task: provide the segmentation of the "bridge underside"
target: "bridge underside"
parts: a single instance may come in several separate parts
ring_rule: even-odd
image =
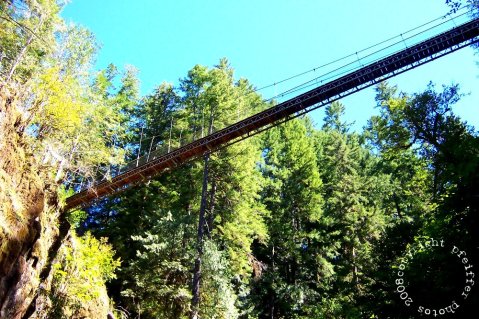
[[[102,181],[87,189],[82,190],[66,200],[67,209],[87,205],[97,199],[120,191],[161,173],[167,169],[172,169],[190,160],[200,157],[209,152],[215,151],[311,111],[334,101],[404,72],[443,56],[479,41],[479,19],[475,19],[387,57],[379,60],[341,77],[256,114],[225,128],[168,153],[163,155],[152,153],[146,158],[141,159],[140,164],[121,173],[108,181]]]

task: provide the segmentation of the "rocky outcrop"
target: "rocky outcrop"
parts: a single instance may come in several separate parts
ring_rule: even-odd
[[[48,248],[58,232],[50,223],[58,216],[55,195],[49,194],[45,183],[32,155],[26,152],[24,133],[30,115],[23,113],[18,103],[21,97],[18,91],[0,84],[0,318],[21,318],[25,312],[29,301],[35,293],[39,283],[39,274],[45,265]]]
[[[25,132],[31,117],[29,113],[22,110],[20,101],[26,98],[19,90],[0,83],[0,318],[47,318],[53,303],[47,298],[51,293],[52,266],[61,246],[68,242],[70,227],[58,203],[57,187],[48,173],[51,169],[42,166],[29,151],[31,145],[27,144],[32,137]],[[84,305],[80,313],[86,318],[106,318],[109,305],[109,300],[105,290],[101,298]]]

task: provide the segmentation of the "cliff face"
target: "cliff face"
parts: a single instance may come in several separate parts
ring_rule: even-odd
[[[72,240],[69,234],[69,225],[60,209],[55,185],[47,167],[43,167],[39,160],[29,153],[28,141],[30,137],[25,132],[31,115],[22,111],[19,101],[27,97],[21,96],[20,90],[0,84],[0,318],[46,318],[52,303],[47,296],[51,293],[52,265],[61,246]],[[83,314],[90,318],[105,318],[108,310],[108,299],[105,292],[101,299],[84,306]],[[96,311],[101,309],[100,313],[88,313],[90,308]]]
[[[54,206],[55,198],[48,195],[45,184],[31,155],[26,153],[24,142],[24,130],[29,116],[21,112],[18,106],[19,97],[17,90],[3,86],[0,91],[0,219],[0,318],[20,318],[26,310],[39,282],[39,273],[45,265],[47,248],[56,235],[57,231],[44,226],[53,216],[45,212],[55,212]]]

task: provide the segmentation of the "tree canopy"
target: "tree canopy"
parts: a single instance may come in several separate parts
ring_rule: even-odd
[[[19,318],[72,318],[113,316],[123,318],[415,318],[418,313],[452,312],[460,318],[470,317],[479,301],[474,282],[474,265],[479,265],[477,250],[479,243],[479,132],[453,112],[462,95],[459,84],[440,87],[430,83],[414,92],[404,92],[385,81],[376,85],[376,112],[362,130],[355,130],[343,117],[348,106],[339,101],[326,105],[323,121],[315,124],[309,116],[297,118],[161,174],[81,210],[65,212],[61,209],[66,197],[92,182],[109,178],[123,164],[154,152],[168,152],[274,105],[275,101],[265,102],[247,79],[236,79],[234,70],[225,57],[212,67],[195,64],[177,84],[163,83],[141,98],[136,68],[127,65],[123,70],[112,64],[102,70],[94,70],[93,63],[98,47],[93,34],[85,28],[66,23],[58,16],[64,1],[44,0],[0,1],[0,179],[1,212],[0,217],[0,316]],[[456,11],[462,3],[477,9],[477,0],[446,1]]]

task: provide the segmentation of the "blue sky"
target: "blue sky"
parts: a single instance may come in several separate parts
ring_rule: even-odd
[[[65,9],[62,14],[65,19],[82,25],[93,31],[102,47],[98,55],[96,67],[103,68],[111,62],[119,66],[132,65],[138,68],[142,94],[147,94],[157,85],[163,82],[177,83],[196,64],[212,66],[223,57],[228,58],[238,77],[245,77],[258,88],[270,84],[352,53],[413,28],[447,13],[448,9],[443,0],[400,0],[392,1],[370,0],[342,0],[330,1],[308,0],[249,0],[231,1],[209,0],[196,1],[192,0],[73,0]],[[424,89],[430,80],[438,85],[460,83],[463,93],[470,93],[453,110],[470,124],[479,127],[479,66],[475,65],[479,59],[469,47],[391,79],[404,92],[417,92]],[[347,120],[356,122],[355,129],[361,128],[370,116],[376,113],[373,88],[343,99]],[[282,91],[282,87],[277,86],[263,93],[265,98]],[[321,124],[322,111],[316,111],[311,114],[316,123]]]

